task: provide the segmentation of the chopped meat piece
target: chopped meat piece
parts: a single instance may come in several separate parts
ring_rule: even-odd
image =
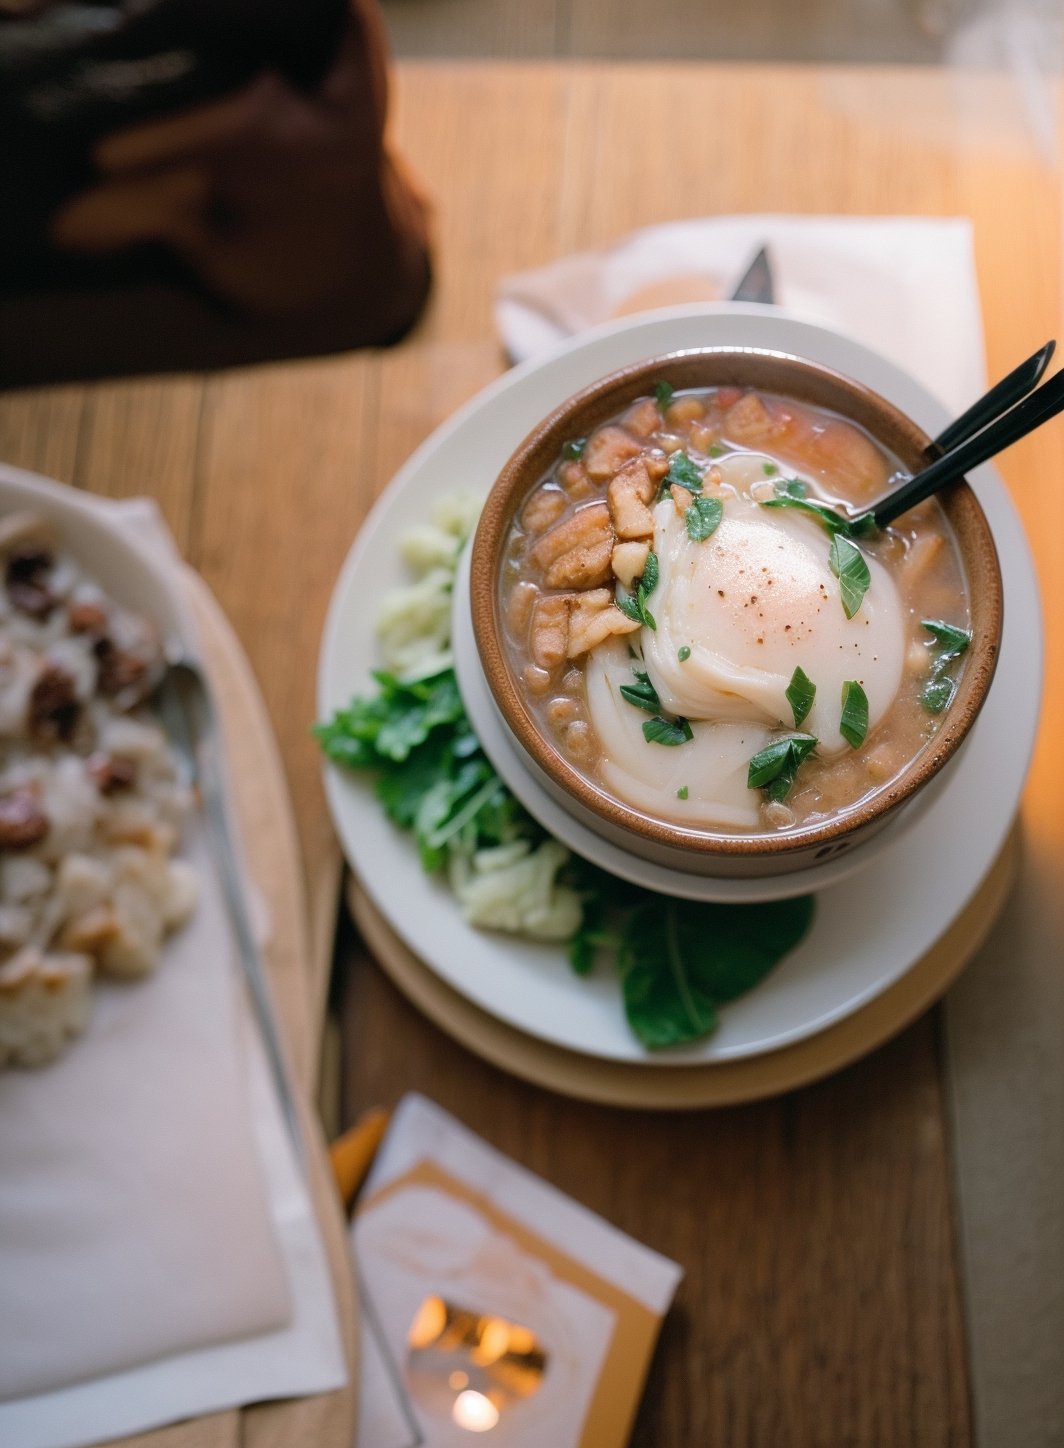
[[[607,491],[609,511],[618,539],[652,538],[654,530],[654,520],[650,507],[655,491],[655,486],[642,459],[628,465],[611,480]]]
[[[112,697],[129,690],[141,697],[147,693],[150,685],[149,660],[143,656],[116,647],[112,641],[106,637],[98,640],[94,647],[99,663],[98,683],[101,692]]]
[[[28,848],[39,842],[48,833],[49,821],[35,792],[28,787],[18,787],[0,796],[0,850],[19,850]]]
[[[68,606],[67,617],[71,630],[76,633],[102,633],[107,624],[107,614],[99,604],[85,601],[72,603]]]
[[[580,501],[589,497],[596,491],[581,461],[575,460],[567,460],[558,468],[558,478],[569,498],[573,501]]]
[[[576,548],[565,554],[551,565],[545,573],[545,582],[548,587],[581,590],[597,588],[607,583],[611,575],[611,560],[613,539],[612,532],[607,538],[590,546]]]
[[[86,760],[86,770],[101,794],[108,795],[120,790],[133,788],[136,781],[136,767],[133,761],[126,759],[113,757],[102,751],[97,751]]]
[[[532,495],[526,503],[521,513],[521,525],[527,533],[537,536],[543,533],[557,521],[568,506],[568,500],[563,492],[540,487]]]
[[[661,427],[662,419],[658,406],[653,399],[645,398],[632,406],[624,416],[623,421],[626,429],[640,438],[647,438]]]
[[[732,441],[754,447],[779,439],[788,429],[790,419],[774,416],[756,393],[747,393],[727,409],[724,420],[724,432]]]
[[[611,589],[601,588],[578,595],[572,605],[569,623],[567,651],[570,658],[575,658],[602,643],[607,637],[634,632],[640,627],[639,621],[628,618],[616,605]]]
[[[686,488],[678,484],[671,484],[670,489],[670,494],[678,513],[682,516],[692,506],[694,499],[693,494]]]
[[[642,461],[648,473],[653,482],[660,483],[668,471],[669,467],[669,457],[661,450],[656,449],[644,454]]]
[[[608,509],[605,503],[599,502],[579,509],[563,522],[558,524],[540,538],[528,553],[529,561],[535,567],[545,571],[564,555],[578,549],[592,548],[604,542],[612,543],[612,528]]]
[[[570,612],[572,603],[571,595],[557,594],[538,599],[533,612],[531,631],[531,652],[536,665],[545,670],[553,670],[564,661],[568,645]]]
[[[639,454],[643,450],[640,441],[618,426],[605,426],[592,433],[580,459],[590,478],[600,481],[613,477],[626,462]]]
[[[31,692],[29,706],[28,732],[37,743],[52,743],[71,740],[81,711],[76,695],[75,681],[69,673],[55,665],[46,662]]]
[[[612,571],[617,579],[627,588],[631,589],[636,579],[642,576],[650,550],[649,542],[643,541],[620,542],[614,547],[611,560]]]

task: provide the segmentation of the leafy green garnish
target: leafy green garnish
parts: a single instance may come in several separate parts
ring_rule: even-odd
[[[630,618],[645,625],[653,630],[657,627],[655,619],[647,607],[647,599],[656,587],[659,580],[660,572],[659,563],[656,554],[651,550],[648,555],[642,576],[637,582],[634,595],[615,600],[618,607]]]
[[[684,645],[679,648],[677,657],[680,662],[684,662],[691,656],[691,647]]]
[[[702,473],[697,466],[683,450],[678,450],[670,456],[668,470],[661,485],[661,496],[667,494],[671,484],[677,484],[694,493],[700,492],[703,485]]]
[[[847,617],[852,619],[860,609],[863,598],[871,583],[871,575],[866,561],[858,548],[841,534],[836,533],[832,539],[829,555],[829,566],[839,580],[841,600]]]
[[[674,389],[667,381],[661,380],[655,386],[654,393],[655,399],[660,410],[664,413],[672,401],[674,396]]]
[[[687,800],[689,796],[689,790],[687,785],[685,785],[676,790],[676,797],[681,800]]]
[[[715,459],[725,455],[726,449],[718,444],[712,444],[708,450],[709,457]]]
[[[646,673],[636,669],[633,673],[637,682],[633,685],[620,685],[620,692],[623,697],[634,706],[654,715],[661,709],[660,700],[655,689]]]
[[[423,867],[430,872],[444,867],[451,852],[471,853],[473,849],[508,843],[521,838],[542,839],[543,832],[510,794],[484,754],[464,712],[454,672],[448,668],[429,678],[406,683],[383,671],[374,675],[380,691],[375,697],[358,699],[313,730],[328,758],[339,764],[376,773],[376,794],[388,817],[401,827],[413,830]]]
[[[811,710],[816,693],[816,686],[809,679],[799,665],[794,671],[786,691],[786,697],[792,708],[794,727],[799,729]]]
[[[587,438],[571,439],[565,443],[562,448],[562,454],[565,459],[570,460],[580,459],[586,446]]]
[[[647,1047],[662,1048],[698,1039],[716,1027],[718,1008],[757,985],[774,965],[799,942],[813,920],[814,904],[811,895],[793,899],[753,904],[713,904],[656,898],[637,905],[627,920],[618,956],[627,1018],[634,1032]]]
[[[751,759],[748,768],[748,788],[765,788],[771,799],[778,801],[785,799],[793,784],[799,768],[818,743],[816,736],[802,733],[793,733],[775,740]]]
[[[657,714],[655,718],[643,722],[642,729],[647,742],[674,747],[689,741],[693,738],[693,732],[687,719],[680,717],[669,719]]]
[[[806,513],[819,521],[833,537],[839,534],[849,537],[862,536],[875,529],[873,515],[869,512],[848,518],[829,505],[808,498],[808,486],[796,477],[774,483],[774,497],[757,500],[761,506],[768,508],[792,508]]]
[[[842,709],[839,729],[841,734],[854,749],[858,748],[863,742],[867,734],[869,722],[869,707],[866,693],[859,682],[848,680],[843,683],[842,692]]]
[[[703,496],[696,496],[684,514],[686,528],[689,538],[694,542],[703,542],[715,532],[721,521],[723,513],[723,504],[720,499]]]
[[[970,632],[942,621],[925,619],[921,621],[923,627],[931,634],[933,641],[933,658],[930,677],[923,687],[920,697],[922,706],[930,714],[938,714],[944,711],[952,701],[957,685],[948,672],[950,665],[966,651],[970,645],[972,636]]]
[[[772,477],[776,475],[778,471],[778,468],[776,464],[771,462],[766,462],[762,464],[762,469],[766,477]]]

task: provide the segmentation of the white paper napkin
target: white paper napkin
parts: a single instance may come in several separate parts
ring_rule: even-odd
[[[483,1142],[435,1104],[413,1093],[402,1099],[368,1182],[350,1235],[366,1308],[376,1321],[392,1384],[385,1401],[376,1391],[379,1381],[364,1384],[364,1393],[377,1395],[380,1410],[356,1448],[407,1448],[410,1432],[397,1400],[404,1394],[425,1448],[458,1448],[470,1440],[450,1396],[433,1403],[411,1386],[407,1355],[408,1333],[421,1302],[429,1295],[532,1329],[547,1352],[546,1370],[537,1392],[504,1410],[491,1439],[510,1448],[610,1448],[625,1441],[659,1322],[672,1300],[682,1269],[626,1235]],[[617,1412],[601,1410],[603,1393]],[[456,1398],[462,1385],[450,1382]]]
[[[296,1164],[235,962],[225,910],[205,842],[194,825],[185,850],[197,869],[202,895],[194,918],[169,942],[156,976],[138,986],[98,988],[90,1026],[61,1060],[38,1072],[7,1072],[0,1080],[0,1361],[0,1441],[8,1448],[54,1448],[106,1438],[247,1401],[333,1389],[347,1380],[328,1271],[314,1215]],[[182,589],[178,554],[153,504],[97,504],[138,540],[171,589]]]
[[[638,231],[607,248],[566,257],[542,268],[503,278],[497,291],[496,322],[509,357],[518,362],[556,346],[567,337],[621,315],[651,307],[727,298],[759,247],[768,245],[777,302],[783,309],[865,343],[908,370],[958,413],[976,398],[984,382],[984,353],[970,225],[966,219],[749,216],[686,219]]]

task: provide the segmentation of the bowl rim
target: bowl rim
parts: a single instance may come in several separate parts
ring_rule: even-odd
[[[989,524],[972,489],[964,479],[938,495],[954,534],[966,576],[973,637],[969,659],[948,713],[935,735],[890,782],[848,808],[814,824],[776,832],[742,834],[683,825],[655,817],[617,798],[573,766],[546,736],[518,688],[504,648],[499,558],[514,517],[557,458],[563,443],[608,421],[663,380],[682,388],[743,385],[831,410],[861,425],[912,469],[925,460],[933,441],[910,417],[869,387],[821,363],[774,348],[715,346],[677,349],[617,368],[564,400],[526,435],[501,469],[484,505],[471,546],[470,599],[474,636],[489,689],[507,727],[525,753],[562,792],[591,815],[651,845],[709,857],[764,860],[812,852],[814,860],[827,857],[869,827],[884,821],[940,771],[961,745],[986,699],[997,663],[1003,618],[1003,580]],[[724,374],[688,380],[706,368]]]

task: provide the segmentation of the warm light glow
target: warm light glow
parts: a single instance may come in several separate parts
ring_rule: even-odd
[[[453,1420],[460,1427],[472,1432],[485,1432],[495,1427],[499,1420],[499,1412],[487,1396],[468,1388],[459,1394],[455,1401],[452,1411]]]
[[[448,1383],[451,1388],[457,1392],[469,1386],[469,1377],[467,1373],[462,1371],[455,1371],[450,1374],[448,1378]]]
[[[477,1365],[488,1366],[498,1361],[509,1350],[511,1325],[504,1319],[492,1317],[480,1320],[480,1340],[471,1350],[470,1356]]]
[[[429,1296],[424,1299],[410,1327],[408,1339],[412,1348],[425,1348],[437,1340],[445,1327],[447,1319],[446,1304],[437,1296]]]

